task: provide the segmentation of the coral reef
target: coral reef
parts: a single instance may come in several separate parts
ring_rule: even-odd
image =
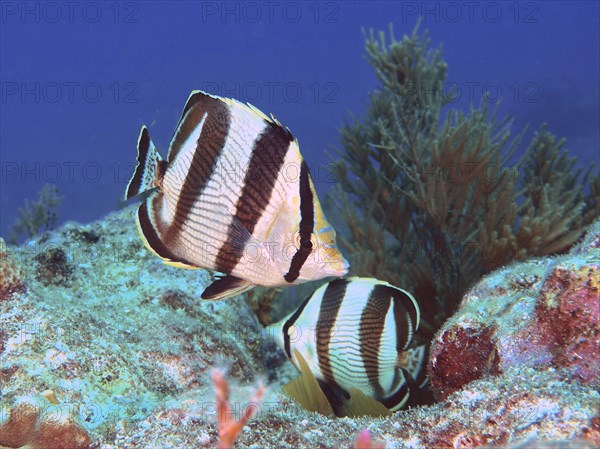
[[[301,448],[336,449],[353,447],[358,433],[367,428],[375,440],[384,443],[388,449],[413,448],[473,448],[483,446],[506,446],[536,439],[536,446],[541,448],[546,440],[559,441],[580,440],[592,445],[600,445],[600,423],[597,406],[600,396],[597,391],[566,379],[553,370],[540,371],[524,368],[519,370],[512,369],[497,377],[475,381],[438,404],[402,411],[384,419],[360,418],[347,418],[332,420],[306,410],[278,393],[267,395],[261,405],[256,416],[237,437],[236,444],[237,448],[292,449]],[[101,449],[144,447],[185,447],[214,448],[219,440],[215,427],[215,407],[213,402],[203,402],[200,398],[187,396],[156,410],[132,429],[119,430],[114,442],[101,445]],[[239,417],[251,402],[248,394],[245,398],[236,394],[232,400],[235,416]]]
[[[53,391],[49,391],[39,397],[30,396],[19,398],[6,415],[6,419],[0,423],[0,447],[12,448],[43,449],[88,449],[90,445],[90,437],[88,433],[80,424],[76,415],[71,407],[62,407],[57,401]]]
[[[42,230],[47,231],[55,228],[58,221],[58,215],[56,210],[65,199],[58,194],[58,188],[52,184],[45,184],[38,193],[38,199],[35,201],[26,200],[24,206],[19,209],[19,219],[14,223],[9,232],[9,242],[14,243],[19,241],[23,234],[27,234],[28,237],[32,237],[38,234]]]
[[[433,342],[429,369],[431,384],[438,399],[442,399],[476,379],[498,375],[513,367],[528,366],[541,369],[550,366],[559,369],[565,369],[569,376],[600,389],[600,219],[590,229],[584,240],[567,255],[553,258],[536,259],[502,268],[485,277],[466,294],[457,313],[444,324]]]
[[[212,277],[204,270],[181,270],[165,265],[142,246],[134,224],[134,208],[128,208],[87,225],[69,223],[8,251],[0,241],[0,447],[42,449],[216,448],[220,447],[317,449],[385,447],[392,449],[503,447],[523,448],[585,448],[600,445],[599,308],[600,221],[595,223],[578,245],[584,227],[600,214],[600,176],[574,172],[574,161],[545,127],[539,130],[516,169],[508,165],[510,155],[518,148],[522,134],[511,139],[508,120],[498,121],[486,106],[463,113],[451,110],[439,128],[444,97],[431,98],[444,82],[446,68],[439,51],[428,51],[428,39],[415,33],[399,42],[367,38],[367,49],[384,87],[373,94],[367,118],[346,126],[342,132],[344,149],[338,171],[344,192],[339,192],[350,237],[344,240],[356,274],[372,275],[410,289],[422,304],[425,333],[436,331],[460,303],[460,308],[436,334],[429,370],[437,402],[384,416],[332,419],[306,410],[282,393],[282,386],[298,374],[288,360],[262,352],[260,319],[263,324],[281,314],[281,301],[270,292],[219,302],[203,302],[198,297]],[[38,212],[32,204],[22,215],[50,225],[56,215]],[[265,373],[271,382],[267,391],[252,386]],[[228,380],[213,366],[227,366]],[[62,403],[52,394],[37,395],[37,391],[55,390]],[[65,407],[70,411],[49,420]],[[23,225],[22,232],[38,231]],[[266,359],[271,372],[263,373]]]
[[[430,50],[426,32],[420,36],[416,30],[398,42],[392,35],[389,45],[383,32],[377,40],[373,32],[365,39],[369,63],[375,68],[381,87],[371,94],[366,115],[342,126],[337,173],[341,187],[335,195],[350,235],[341,241],[350,260],[352,274],[377,277],[410,290],[419,301],[423,312],[423,330],[432,334],[455,309],[467,289],[484,274],[515,260],[567,251],[581,235],[585,227],[600,215],[598,200],[600,176],[574,171],[575,161],[563,148],[564,141],[558,140],[543,127],[538,131],[517,163],[510,166],[511,158],[520,147],[524,132],[510,136],[511,118],[499,120],[486,102],[479,108],[465,112],[444,108],[452,98],[452,92],[445,89],[446,67],[439,50]]]

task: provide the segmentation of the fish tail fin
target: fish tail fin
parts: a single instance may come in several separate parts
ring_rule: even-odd
[[[424,388],[428,381],[427,370],[427,362],[429,358],[429,344],[420,344],[406,350],[407,356],[405,369],[415,382],[416,386],[420,389]]]
[[[131,179],[127,186],[125,197],[126,201],[153,188],[160,188],[160,184],[167,164],[162,158],[158,152],[149,135],[148,130],[144,124],[141,129],[137,145],[137,164]]]

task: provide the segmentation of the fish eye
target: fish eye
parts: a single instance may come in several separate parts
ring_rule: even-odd
[[[301,249],[299,248],[312,249],[316,244],[316,237],[314,233],[311,234],[311,236],[310,240],[302,240],[299,232],[298,230],[295,234],[295,244],[296,248]]]

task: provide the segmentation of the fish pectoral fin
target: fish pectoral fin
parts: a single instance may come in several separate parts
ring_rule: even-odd
[[[201,296],[202,299],[211,300],[222,300],[242,293],[254,287],[255,285],[231,275],[227,275],[217,279],[205,289]]]
[[[250,232],[242,222],[242,221],[235,216],[233,216],[229,225],[228,232],[228,241],[231,245],[231,249],[234,251],[238,251],[243,254],[247,244],[253,240],[252,235]]]
[[[423,388],[427,382],[427,361],[429,358],[429,352],[428,345],[423,344],[421,345],[416,345],[403,352],[398,362],[398,367],[406,370],[406,371],[414,381],[418,388]]]

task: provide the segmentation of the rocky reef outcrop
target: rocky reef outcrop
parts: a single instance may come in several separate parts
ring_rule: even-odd
[[[214,448],[218,443],[217,409],[209,372],[214,365],[227,368],[231,389],[231,411],[238,420],[250,405],[259,378],[266,378],[258,322],[243,298],[217,302],[200,301],[199,294],[209,280],[208,272],[177,269],[165,265],[145,249],[137,236],[130,208],[88,225],[69,224],[18,247],[7,248],[2,262],[20,288],[10,288],[0,302],[0,446],[52,449],[51,441],[61,441],[60,447],[105,449],[185,447]],[[597,355],[599,330],[597,300],[600,254],[600,223],[595,224],[581,243],[565,256],[530,260],[491,273],[469,291],[457,313],[441,328],[433,345],[430,372],[438,403],[399,412],[383,419],[330,419],[308,412],[281,394],[280,384],[297,374],[288,361],[279,368],[253,418],[236,440],[237,448],[351,448],[362,429],[369,429],[375,441],[384,442],[387,448],[564,447],[590,447],[600,444],[600,426]],[[57,409],[63,411],[61,426],[44,425]],[[52,390],[56,404],[41,396],[47,390]],[[43,429],[50,432],[43,441],[36,440]],[[71,432],[72,441],[58,440]]]
[[[565,374],[590,387],[600,389],[600,222],[590,228],[584,241],[565,256],[536,259],[502,268],[486,276],[466,294],[457,313],[446,322],[435,338],[431,348],[430,377],[437,398],[442,399],[476,379],[499,375],[513,368],[528,367],[540,370],[547,369],[563,370]]]

